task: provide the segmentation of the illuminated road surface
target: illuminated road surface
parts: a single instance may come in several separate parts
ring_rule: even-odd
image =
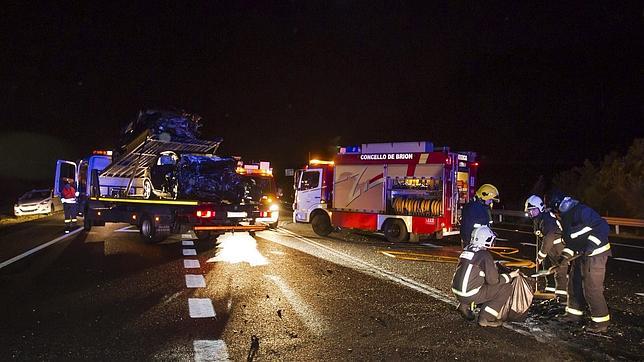
[[[312,234],[309,226],[285,223],[279,230],[260,232],[254,238],[245,233],[225,234],[215,243],[195,241],[190,235],[177,236],[159,245],[142,244],[135,230],[121,223],[59,239],[62,221],[58,215],[2,230],[0,241],[0,275],[2,326],[0,333],[0,360],[120,359],[137,360],[350,360],[523,359],[528,360],[621,357],[634,360],[643,354],[636,341],[625,347],[621,338],[637,338],[642,321],[642,301],[641,264],[619,260],[610,260],[607,298],[624,335],[562,337],[545,328],[541,334],[535,325],[510,324],[496,329],[483,329],[462,320],[456,312],[449,286],[454,267],[451,263],[400,259],[399,255],[416,254],[452,255],[457,243],[444,241],[421,245],[392,245],[378,237],[341,233],[323,239]],[[642,248],[625,247],[616,250],[616,257],[644,261]],[[514,233],[504,237],[517,239],[513,244],[530,243],[529,236]],[[530,245],[521,245],[521,254],[533,253]]]

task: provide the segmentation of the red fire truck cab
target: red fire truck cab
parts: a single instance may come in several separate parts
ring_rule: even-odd
[[[417,241],[423,237],[433,237],[439,239],[447,235],[457,234],[462,206],[474,195],[477,165],[475,152],[452,152],[446,147],[434,148],[432,142],[373,143],[350,147],[340,147],[333,161],[311,160],[308,166],[296,172],[294,180],[295,184],[294,222],[309,222],[318,235],[325,236],[341,227],[376,232],[383,232],[387,240],[392,242]]]

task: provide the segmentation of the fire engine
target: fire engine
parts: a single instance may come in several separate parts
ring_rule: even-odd
[[[478,163],[474,152],[452,152],[446,147],[435,148],[431,142],[372,143],[340,148],[332,161],[311,160],[305,168],[296,171],[294,179],[295,195],[293,221],[310,223],[315,233],[324,237],[334,230],[346,228],[377,232],[383,232],[387,240],[392,242],[417,241],[422,237],[433,237],[439,239],[444,236],[458,234],[459,219],[462,208],[474,194]]]

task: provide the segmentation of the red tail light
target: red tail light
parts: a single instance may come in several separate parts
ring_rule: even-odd
[[[196,212],[196,216],[200,218],[211,218],[215,216],[215,211],[209,210],[197,210]]]

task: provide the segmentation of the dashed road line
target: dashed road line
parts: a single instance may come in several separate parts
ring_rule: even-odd
[[[196,362],[207,361],[230,361],[226,344],[223,340],[194,340],[193,343],[194,355],[194,359]]]
[[[193,238],[192,234],[188,233],[189,234],[181,234],[182,239],[191,239]]]
[[[205,288],[206,286],[205,279],[203,275],[197,274],[186,274],[185,277],[186,287],[189,288]]]
[[[216,315],[211,299],[207,298],[188,298],[189,310],[189,314],[191,318],[204,318],[215,317]]]
[[[200,268],[200,265],[199,260],[193,259],[185,259],[183,260],[184,266],[184,268],[188,269],[193,268]]]
[[[194,249],[182,249],[182,252],[184,256],[195,256],[196,254],[196,250]]]
[[[194,246],[194,242],[191,240],[182,240],[182,246]]]
[[[0,269],[1,269],[32,254],[33,254],[47,247],[78,233],[83,230],[83,228],[79,228],[72,231],[68,234],[63,235],[50,241],[33,248],[19,255],[0,263]]]
[[[636,295],[644,297],[644,293],[635,293]]]
[[[637,260],[625,258],[618,257],[614,257],[611,259],[617,260],[634,263],[640,264],[644,264],[644,261]]]

